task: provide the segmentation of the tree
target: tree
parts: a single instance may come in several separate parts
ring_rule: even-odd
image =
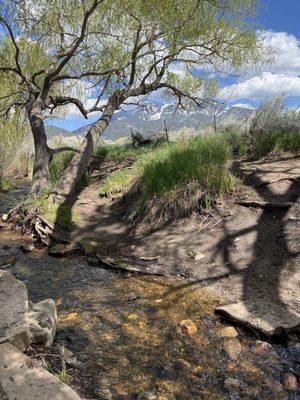
[[[79,109],[81,105],[79,99],[64,95],[70,91],[63,74],[72,70],[72,59],[82,57],[89,49],[88,43],[89,31],[88,26],[97,8],[102,4],[105,0],[88,0],[84,1],[70,0],[40,0],[36,3],[29,0],[13,1],[9,0],[1,2],[0,9],[0,76],[1,82],[5,76],[6,84],[6,90],[0,96],[0,114],[2,118],[7,117],[18,108],[23,108],[26,112],[30,125],[34,141],[35,155],[31,193],[35,195],[39,195],[50,186],[50,176],[49,169],[54,153],[67,150],[66,147],[53,150],[48,147],[44,124],[44,119],[48,112],[61,104],[78,103]]]
[[[125,104],[140,104],[153,92],[159,90],[176,98],[179,107],[184,107],[191,103],[200,107],[211,84],[205,77],[210,71],[238,68],[246,61],[259,59],[260,47],[255,33],[245,21],[254,10],[254,2],[250,0],[188,0],[183,3],[178,0],[152,0],[146,2],[142,0],[118,0],[110,2],[110,8],[108,13],[97,12],[98,25],[102,28],[97,30],[97,40],[93,46],[94,52],[91,56],[92,67],[98,79],[92,79],[95,96],[98,102],[104,102],[102,114],[89,130],[77,154],[69,165],[51,196],[51,200],[59,202],[74,192],[76,183],[85,171],[94,148],[111,120],[114,112]],[[174,67],[180,70],[180,75],[173,73]]]
[[[29,0],[15,1],[7,0],[1,3],[0,23],[2,27],[0,53],[2,57],[0,64],[0,73],[6,75],[9,80],[15,82],[14,90],[2,98],[4,114],[14,107],[25,107],[30,123],[35,145],[35,159],[32,194],[40,194],[49,184],[49,167],[53,154],[47,143],[43,120],[47,113],[55,112],[57,108],[73,103],[85,117],[95,110],[102,114],[86,135],[79,150],[61,178],[51,197],[55,201],[60,201],[75,191],[76,183],[85,172],[94,149],[116,110],[128,103],[142,104],[152,92],[159,90],[176,98],[180,107],[186,107],[190,102],[200,107],[210,85],[205,78],[211,71],[237,68],[250,59],[256,61],[259,57],[259,47],[255,32],[247,22],[249,15],[254,12],[255,0],[185,0],[184,7],[181,0],[70,0],[39,0],[38,5]],[[91,108],[85,108],[78,95],[72,96],[75,85],[89,86],[95,102]],[[175,68],[180,69],[180,76],[171,71]]]

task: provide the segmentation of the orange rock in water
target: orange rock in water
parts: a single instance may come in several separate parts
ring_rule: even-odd
[[[183,333],[190,335],[190,336],[195,334],[197,332],[197,328],[194,323],[193,321],[188,319],[189,320],[183,320],[180,322],[180,326]]]
[[[72,312],[70,313],[65,316],[63,316],[59,318],[59,322],[64,323],[71,322],[77,319],[78,315],[78,313],[74,312]]]

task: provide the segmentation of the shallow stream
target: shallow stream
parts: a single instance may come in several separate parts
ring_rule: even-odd
[[[39,301],[49,297],[56,301],[59,318],[59,322],[55,345],[51,350],[32,349],[31,355],[50,360],[49,368],[56,368],[54,362],[51,366],[51,353],[62,345],[75,354],[78,361],[77,367],[67,364],[67,381],[85,399],[110,400],[132,400],[136,399],[169,400],[202,399],[206,400],[271,399],[298,399],[297,395],[287,391],[281,383],[282,373],[289,370],[294,351],[291,346],[291,358],[283,348],[259,343],[256,337],[247,337],[244,332],[238,329],[238,337],[234,339],[223,337],[225,325],[214,314],[215,307],[223,302],[209,288],[181,279],[147,277],[113,272],[89,266],[83,258],[55,258],[48,256],[45,250],[35,250],[25,254],[19,249],[22,244],[30,243],[31,239],[12,232],[0,231],[0,265],[9,264],[9,256],[14,264],[5,268],[26,283],[31,301]],[[179,326],[182,320],[191,320],[196,328],[189,333]],[[236,356],[230,356],[225,347],[229,340],[233,349],[238,349]]]

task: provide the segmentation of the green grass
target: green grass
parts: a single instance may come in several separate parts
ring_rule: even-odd
[[[66,151],[68,152],[63,152],[55,155],[50,166],[50,174],[51,182],[54,186],[55,185],[63,173],[64,171],[70,163],[75,153],[71,151]]]
[[[1,180],[0,181],[0,191],[9,191],[17,188],[16,187],[16,186],[12,181],[5,179]]]
[[[104,185],[101,186],[99,193],[100,196],[108,196],[106,197],[114,196],[125,191],[127,189],[134,178],[135,174],[135,168],[132,170],[126,169],[113,172],[105,181]]]
[[[300,134],[296,132],[289,133],[277,133],[273,134],[271,133],[267,134],[255,135],[253,142],[253,147],[252,152],[255,157],[262,157],[274,152],[278,152],[287,151],[296,152],[300,151]]]
[[[152,150],[159,146],[155,144],[135,147],[129,144],[120,146],[116,145],[100,146],[95,149],[93,155],[100,158],[117,161],[121,161],[128,158],[138,158],[145,154],[154,151]]]
[[[144,157],[141,162],[142,172],[141,178],[143,185],[145,198],[148,198],[161,195],[178,187],[193,181],[198,183],[204,189],[219,194],[226,194],[233,188],[233,179],[224,165],[231,160],[231,148],[223,136],[212,136],[204,138],[199,137],[183,142],[173,142],[160,147],[155,151]]]
[[[190,182],[197,182],[205,191],[212,192],[216,194],[226,194],[234,187],[234,180],[224,165],[231,159],[231,147],[223,136],[214,136],[205,138],[198,137],[188,141],[167,143],[141,151],[139,157],[135,162],[130,170],[128,169],[117,171],[108,177],[103,185],[100,189],[100,195],[112,196],[118,193],[126,191],[134,179],[139,178],[142,186],[142,199],[138,199],[141,205],[149,199],[154,197],[173,196],[176,189]],[[127,148],[126,155],[130,152]]]

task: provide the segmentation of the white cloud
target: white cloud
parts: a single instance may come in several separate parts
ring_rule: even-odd
[[[273,59],[270,65],[266,65],[264,69],[266,71],[275,73],[286,74],[296,76],[300,75],[300,41],[293,35],[289,34],[285,32],[276,32],[268,31],[262,33],[264,37],[263,43],[267,46],[271,46],[274,51]]]
[[[283,93],[288,96],[300,96],[300,77],[283,74],[274,74],[270,72],[265,72],[260,75],[239,83],[224,88],[223,93],[224,97],[228,93],[234,93],[233,98],[240,99],[246,99],[258,101],[266,100],[267,99]]]

